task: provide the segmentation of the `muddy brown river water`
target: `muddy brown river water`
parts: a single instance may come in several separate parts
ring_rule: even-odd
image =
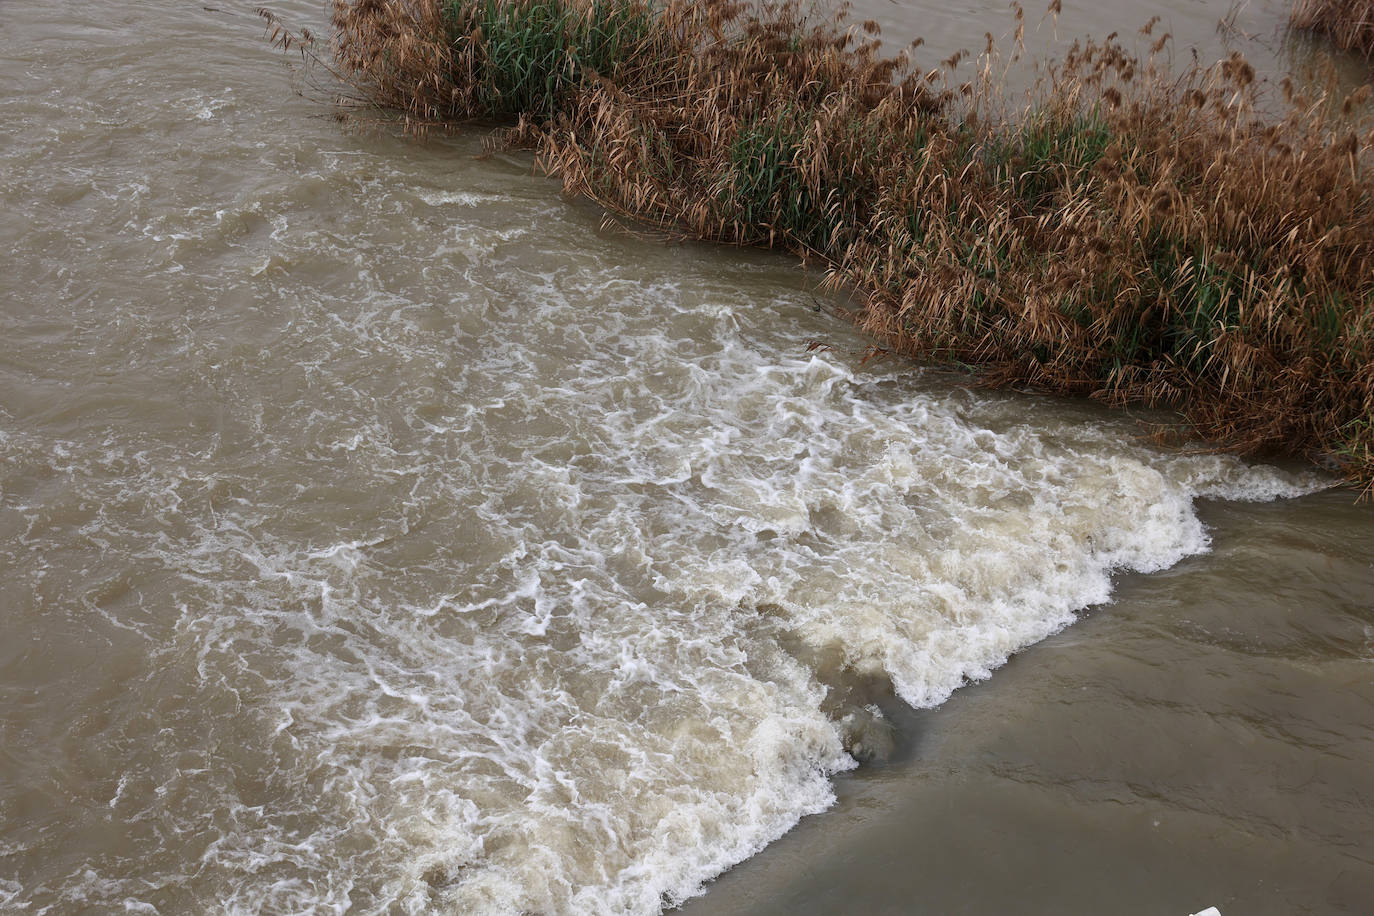
[[[1054,399],[971,391],[961,376],[863,356],[865,347],[796,263],[766,254],[646,241],[602,229],[596,209],[564,199],[517,154],[478,159],[479,135],[424,142],[342,128],[317,94],[299,95],[248,4],[130,0],[4,4],[0,28],[0,911],[27,913],[421,913],[528,914],[961,913],[1363,913],[1374,907],[1374,511],[1315,472],[1148,446],[1136,417]],[[1064,10],[1059,35],[1131,29],[1157,11],[1184,47],[1212,57],[1239,41],[1270,78],[1313,71],[1320,44],[1283,35],[1279,7],[1249,6],[1224,30],[1217,3],[1107,3]],[[857,11],[944,54],[1010,22],[1000,3],[909,5],[866,0]],[[299,23],[319,23],[319,5],[293,0],[273,6]]]

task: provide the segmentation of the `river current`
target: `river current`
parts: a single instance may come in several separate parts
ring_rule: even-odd
[[[318,94],[301,95],[246,4],[65,1],[6,5],[0,28],[0,291],[0,908],[29,913],[659,913],[835,802],[836,776],[899,748],[886,773],[911,764],[898,708],[934,709],[969,681],[995,691],[1003,664],[1109,600],[1120,574],[1166,571],[1240,529],[1225,500],[1264,505],[1276,532],[1258,567],[1325,563],[1331,625],[1293,665],[1349,682],[1352,708],[1332,751],[1345,759],[1370,747],[1373,518],[1318,473],[1148,445],[1139,418],[1054,399],[973,391],[963,376],[875,358],[795,262],[764,254],[646,240],[605,227],[595,208],[566,200],[519,155],[483,156],[480,134],[424,142],[340,126]],[[1092,617],[1145,615],[1136,576],[1122,599]],[[922,32],[922,11],[884,6],[885,28]],[[1368,848],[1332,850],[1333,864],[1369,869]],[[1349,837],[1369,837],[1368,799],[1352,807]],[[303,24],[321,20],[315,3],[273,6]],[[1055,764],[1091,777],[1092,754]],[[1281,734],[1284,709],[1254,713]],[[1291,602],[1311,596],[1311,579],[1295,579]]]

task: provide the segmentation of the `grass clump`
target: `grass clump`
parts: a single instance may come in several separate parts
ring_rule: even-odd
[[[463,0],[448,0],[446,14],[461,67],[469,55],[477,61],[477,101],[484,113],[491,115],[530,115],[543,120],[550,119],[570,92],[600,78],[614,79],[653,29],[653,11],[647,6],[610,0],[596,0],[582,7],[555,0],[487,0],[473,5]]]
[[[1353,480],[1374,483],[1374,137],[1355,133],[1339,122],[1339,108],[1296,98],[1286,116],[1264,116],[1253,70],[1239,55],[1179,77],[1113,41],[1075,45],[1019,110],[1002,104],[989,66],[964,84],[953,81],[954,58],[937,67],[918,67],[912,52],[880,54],[876,28],[785,0],[334,0],[334,56],[340,70],[371,102],[400,110],[420,124],[509,117],[506,142],[533,148],[543,170],[612,211],[686,236],[790,251],[825,266],[828,282],[860,293],[859,323],[894,350],[979,368],[985,381],[1181,410],[1197,432],[1237,451],[1302,453],[1341,466]]]
[[[1033,209],[1052,204],[1055,191],[1073,190],[1073,182],[1091,174],[1092,168],[1106,152],[1112,138],[1108,125],[1096,111],[1055,116],[1039,111],[1031,111],[1020,121],[989,141],[985,151],[993,163],[995,180],[1009,184],[1015,194]]]
[[[368,102],[403,112],[413,124],[522,117],[543,123],[554,117],[581,90],[599,81],[633,79],[639,62],[653,62],[659,57],[650,44],[659,34],[659,10],[647,0],[333,0],[335,71]],[[290,46],[300,39],[283,28],[271,13],[265,13],[282,44]]]

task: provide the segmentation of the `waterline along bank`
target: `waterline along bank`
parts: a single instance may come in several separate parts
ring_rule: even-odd
[[[1154,59],[1169,43],[1146,23],[1148,50],[1138,56],[1119,38],[1074,45],[1021,104],[1007,103],[988,56],[960,70],[958,53],[932,68],[918,62],[919,44],[886,54],[873,24],[794,3],[730,3],[723,0],[509,0],[337,3],[333,11],[333,65],[366,101],[403,112],[412,126],[509,119],[504,142],[535,149],[541,169],[613,212],[687,237],[790,251],[824,267],[828,283],[858,292],[858,323],[890,348],[927,360],[975,367],[985,382],[1179,410],[1192,431],[1229,450],[1306,455],[1367,486],[1374,478],[1374,133],[1358,120],[1368,87],[1343,98],[1313,98],[1284,81],[1280,115],[1258,93],[1254,69],[1239,55],[1177,75]],[[287,45],[302,40],[272,17],[274,32]]]
[[[1295,0],[1289,21],[1293,27],[1311,30],[1328,36],[1337,46],[1374,60],[1374,4],[1367,0]]]

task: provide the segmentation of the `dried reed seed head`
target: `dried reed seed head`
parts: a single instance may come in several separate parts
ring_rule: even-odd
[[[1239,51],[1234,51],[1221,65],[1221,70],[1223,77],[1238,87],[1243,89],[1253,83],[1255,78],[1255,70]]]

